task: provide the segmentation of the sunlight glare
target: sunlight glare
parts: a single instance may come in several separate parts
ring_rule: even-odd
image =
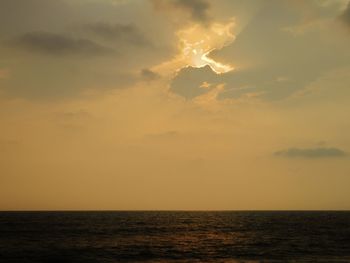
[[[181,41],[181,47],[182,53],[185,59],[188,66],[199,68],[209,65],[215,73],[220,74],[231,71],[235,68],[230,65],[220,63],[209,57],[210,53],[216,49],[220,49],[231,43],[234,39],[234,36],[231,32],[235,22],[231,22],[227,24],[220,24],[216,23],[209,28],[204,28],[197,25],[188,29],[180,31],[178,34]]]

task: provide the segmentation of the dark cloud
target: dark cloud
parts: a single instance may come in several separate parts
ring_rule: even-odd
[[[207,1],[203,0],[176,0],[175,2],[174,0],[174,5],[188,10],[191,14],[192,18],[197,21],[206,22],[210,20],[208,13],[210,6],[210,5]]]
[[[332,147],[332,148],[319,147],[317,148],[291,148],[284,150],[275,152],[274,155],[289,158],[294,158],[298,157],[305,158],[316,158],[337,157],[343,157],[347,155],[343,150],[336,148]]]
[[[147,81],[152,81],[160,78],[160,75],[155,72],[151,71],[153,70],[148,69],[144,69],[141,71],[141,75],[142,79],[146,80]]]
[[[14,47],[15,47],[32,52],[35,52],[52,55],[72,55],[76,54],[85,55],[100,55],[109,54],[113,52],[113,50],[88,39],[80,38],[74,38],[69,36],[47,32],[30,32],[16,37],[9,42]]]
[[[137,46],[152,46],[151,43],[139,29],[139,28],[134,25],[130,24],[113,24],[105,23],[99,22],[101,23],[97,23],[85,25],[85,29],[107,40],[111,40],[134,45]]]
[[[342,21],[348,25],[349,27],[350,25],[350,0],[349,2],[346,9],[345,10],[341,17]]]
[[[200,68],[187,67],[180,70],[177,75],[172,81],[170,87],[170,91],[183,97],[187,99],[192,99],[205,93],[208,92],[208,88],[201,87],[204,82],[212,84],[218,84],[220,76],[213,72],[209,65],[204,67]]]
[[[208,1],[204,0],[153,0],[152,2],[154,3],[157,8],[171,7],[184,10],[188,12],[193,20],[196,21],[203,23],[207,23],[210,22],[211,18],[209,14],[210,5]]]

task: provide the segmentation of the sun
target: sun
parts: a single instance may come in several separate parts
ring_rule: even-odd
[[[231,22],[227,24],[215,24],[208,28],[204,28],[197,25],[182,31],[178,32],[178,34],[180,41],[180,48],[185,61],[188,66],[199,68],[206,66],[210,66],[213,71],[218,74],[226,73],[235,69],[233,66],[228,64],[224,64],[220,63],[209,57],[209,55],[213,50],[220,49],[230,43],[234,40],[234,35],[230,32],[234,24],[235,23]]]
[[[197,49],[193,49],[192,52],[192,62],[193,64],[191,66],[199,68],[203,67],[207,65],[211,67],[213,71],[217,73],[218,74],[226,73],[233,70],[234,68],[233,66],[226,64],[226,65],[216,61],[208,56],[212,50],[206,52],[202,49],[201,48]]]
[[[208,66],[217,74],[221,74],[229,72],[235,69],[234,65],[218,62],[209,55],[215,50],[219,50],[235,41],[235,36],[233,33],[236,24],[233,18],[225,23],[214,23],[207,27],[197,24],[180,30],[176,33],[178,40],[178,54],[171,59],[153,67],[153,70],[164,76],[168,76],[172,79],[182,68],[189,67],[200,68]]]

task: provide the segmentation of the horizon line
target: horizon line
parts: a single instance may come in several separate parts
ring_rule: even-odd
[[[150,210],[142,209],[133,209],[129,210],[115,209],[100,209],[102,210],[94,209],[63,209],[43,210],[45,209],[39,210],[31,210],[0,210],[0,213],[7,212],[350,212],[350,209],[254,209],[235,209],[237,210],[229,209],[219,209],[221,210],[210,209],[206,210],[196,209],[191,210],[191,209],[148,209]]]

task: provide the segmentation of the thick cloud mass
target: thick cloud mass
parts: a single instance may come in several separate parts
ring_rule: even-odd
[[[260,98],[267,101],[279,101],[290,97],[330,71],[350,65],[350,51],[345,47],[345,43],[349,43],[349,39],[342,35],[337,33],[337,23],[333,23],[339,14],[335,13],[333,17],[324,15],[326,7],[318,5],[314,2],[302,1],[293,4],[292,1],[277,1],[273,0],[264,2],[247,24],[240,31],[233,43],[219,50],[214,50],[211,54],[214,60],[234,65],[236,70],[218,76],[219,82],[225,83],[225,89],[218,95],[218,99],[235,99],[249,93],[259,94]],[[191,71],[196,74],[196,78],[205,80],[207,76],[204,72],[200,78],[200,69]],[[349,7],[344,14],[344,19],[349,19]],[[177,78],[181,78],[181,71]],[[193,94],[189,88],[188,93]]]
[[[323,148],[319,147],[321,148],[303,148],[305,149],[299,148],[291,148],[273,153],[277,156],[285,157],[290,158],[300,157],[303,158],[317,158],[338,157],[342,157],[346,156],[346,154],[343,150],[336,148]]]
[[[170,88],[170,91],[188,99],[192,99],[205,93],[209,90],[200,86],[205,82],[212,84],[217,84],[220,79],[218,75],[214,73],[210,66],[206,66],[201,68],[186,67],[180,70],[176,77],[172,81]]]

